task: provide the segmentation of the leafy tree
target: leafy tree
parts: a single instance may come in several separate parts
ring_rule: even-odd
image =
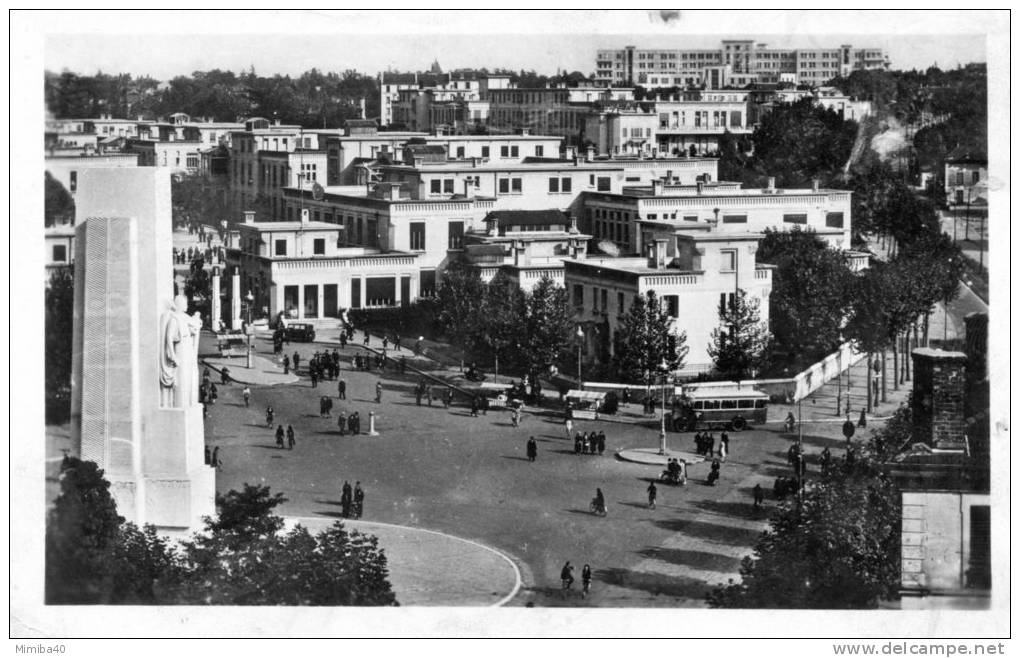
[[[525,337],[524,355],[527,359],[528,369],[533,375],[547,369],[558,361],[560,357],[572,344],[574,321],[567,290],[546,276],[545,275],[527,296],[526,302]]]
[[[525,336],[525,296],[518,286],[503,274],[499,272],[485,288],[474,344],[485,349],[486,355],[494,357],[497,369],[501,360],[507,366],[506,355],[511,354],[520,359],[520,348]]]
[[[453,261],[444,272],[441,284],[437,292],[439,311],[439,322],[445,333],[453,343],[458,345],[466,352],[471,352],[475,346],[474,342],[481,319],[482,302],[485,294],[485,286],[477,270],[459,261]]]
[[[744,289],[738,289],[732,303],[721,305],[719,311],[720,326],[713,330],[708,352],[715,362],[716,368],[726,376],[739,381],[752,372],[763,369],[768,359],[771,346],[771,336],[765,324],[760,320],[760,300],[755,297],[748,297]]]
[[[668,371],[675,371],[682,368],[689,349],[686,343],[686,332],[675,333],[672,329],[673,320],[654,292],[650,290],[645,296],[637,295],[615,335],[614,362],[621,377],[627,382],[641,382],[647,387],[661,369],[662,363],[666,363]]]
[[[758,261],[775,265],[769,311],[770,327],[775,340],[775,351],[792,355],[798,364],[814,362],[840,345],[847,316],[845,309],[850,300],[854,276],[848,266],[845,256],[840,250],[830,247],[811,231],[803,231],[796,227],[791,231],[767,230],[757,253]]]
[[[45,175],[44,190],[44,212],[45,226],[49,227],[59,223],[73,223],[75,218],[75,205],[73,199],[64,186],[47,171]]]
[[[189,307],[191,311],[197,310],[201,312],[203,317],[208,318],[210,314],[211,298],[211,278],[204,266],[204,258],[196,257],[190,265],[190,273],[184,284],[184,294],[189,301]]]
[[[53,271],[45,295],[45,382],[47,422],[63,422],[69,417],[72,356],[71,346],[73,330],[73,302],[74,288],[73,265]]]
[[[171,191],[174,224],[202,223],[219,227],[221,220],[230,220],[234,215],[231,206],[229,188],[225,183],[194,176],[185,176],[172,178]],[[264,220],[269,219],[265,214],[258,218]]]
[[[784,502],[755,546],[754,557],[745,557],[740,569],[741,582],[720,586],[708,595],[709,606],[723,608],[863,609],[876,608],[880,600],[894,598],[899,585],[900,563],[900,496],[894,485],[880,473],[876,463],[861,455],[851,464],[837,465],[826,480],[806,485],[802,505],[795,501]]]

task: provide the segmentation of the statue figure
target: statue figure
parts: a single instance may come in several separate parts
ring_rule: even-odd
[[[171,306],[161,317],[162,337],[160,357],[160,406],[166,408],[187,408],[198,404],[198,387],[199,381],[197,357],[198,351],[198,339],[202,324],[200,313],[196,312],[190,317],[187,313],[187,298],[183,295],[178,295]]]

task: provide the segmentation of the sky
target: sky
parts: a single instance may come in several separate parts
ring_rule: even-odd
[[[987,59],[985,34],[994,27],[996,17],[986,12],[817,12],[795,11],[739,12],[587,11],[419,12],[407,11],[343,12],[327,10],[212,12],[180,11],[163,13],[158,20],[130,12],[65,12],[49,16],[44,37],[44,60],[47,70],[143,74],[162,80],[214,68],[239,71],[253,66],[259,75],[298,74],[313,67],[330,72],[352,68],[371,75],[383,70],[426,70],[435,58],[445,70],[475,67],[529,69],[550,74],[562,69],[593,73],[596,49],[624,47],[713,48],[724,38],[754,38],[773,47],[832,47],[844,44],[884,47],[896,69],[925,68],[935,63],[944,68]]]

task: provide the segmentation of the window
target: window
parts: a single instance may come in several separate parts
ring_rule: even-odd
[[[518,194],[522,193],[522,178],[511,178],[511,193]]]
[[[551,177],[549,180],[549,193],[557,193],[560,191],[559,186],[559,182],[560,182],[559,178]]]
[[[421,251],[425,250],[425,222],[413,222],[409,224],[410,232],[410,249],[414,251]]]
[[[625,312],[625,300],[624,293],[618,291],[617,296],[618,313],[622,316]]]
[[[956,179],[956,184],[959,185],[964,185],[964,172],[960,171],[961,172],[957,172]]]
[[[443,189],[444,193],[449,194],[454,194],[454,187],[455,179],[444,179],[443,184]]]
[[[458,250],[463,248],[464,221],[451,221],[448,225],[448,249],[454,250]]]
[[[69,171],[70,177],[69,182],[70,188],[70,192],[73,193],[76,191],[77,185],[77,171]]]
[[[510,153],[511,157],[515,157],[513,158],[519,157],[519,147],[516,145],[510,147]]]
[[[597,191],[610,191],[611,187],[610,177],[598,177],[597,182]]]
[[[724,215],[722,219],[723,223],[747,223],[747,214],[741,215]]]
[[[736,262],[737,254],[735,250],[723,250],[721,253],[721,271],[727,272],[736,270]]]
[[[544,155],[544,147],[541,145],[536,145],[535,148],[535,156],[538,157],[543,157]]]
[[[584,304],[584,289],[583,285],[579,284],[575,284],[573,287],[573,300],[575,308],[579,309],[583,308]]]
[[[490,156],[490,147],[488,146],[482,146],[481,149],[481,157],[484,158],[489,158]]]
[[[826,215],[826,226],[832,228],[844,228],[844,214],[841,212],[828,212]]]
[[[592,311],[597,314],[599,311],[599,289],[593,286],[592,291],[593,303],[593,307]]]
[[[683,217],[683,221],[697,222],[699,218],[695,215],[686,215],[684,216]]]
[[[430,182],[430,193],[437,194],[441,193],[441,187],[442,181],[438,179],[432,179]]]
[[[784,223],[807,224],[807,214],[784,214],[783,219]]]
[[[980,180],[980,173],[979,171],[975,171],[973,172],[972,173],[972,184],[977,184]]]
[[[325,255],[325,238],[317,238],[313,240],[313,255]]]
[[[52,254],[52,258],[53,262],[67,262],[67,250],[66,245],[53,245]]]
[[[510,180],[505,178],[498,180],[498,190],[499,194],[509,194],[510,190]]]
[[[465,147],[461,146],[458,146],[456,150],[456,157],[459,158],[464,158],[465,156]]]
[[[274,255],[279,256],[287,256],[287,241],[284,239],[277,239],[274,243]]]
[[[504,158],[509,157],[509,147],[510,146],[504,145],[500,147],[500,157]]]
[[[561,192],[567,193],[572,191],[572,178],[562,178],[561,181],[560,188]]]

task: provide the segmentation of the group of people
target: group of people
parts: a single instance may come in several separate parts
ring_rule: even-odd
[[[666,467],[661,476],[662,480],[667,483],[683,485],[686,483],[686,460],[682,465],[678,458],[673,457],[668,459]]]
[[[222,463],[219,457],[219,446],[215,446],[210,453],[210,447],[206,446],[205,449],[205,464],[217,468],[222,468]]]
[[[708,457],[716,454],[724,462],[729,452],[729,438],[727,432],[722,432],[717,451],[715,437],[711,432],[697,432],[694,436],[694,441],[697,455]]]
[[[573,574],[574,568],[568,560],[561,570],[561,579],[563,590],[570,590],[575,580]],[[590,589],[592,577],[592,572],[589,564],[584,564],[581,574],[582,584],[582,598],[586,596]]]
[[[347,416],[343,413],[338,414],[338,427],[341,436],[345,436],[348,432],[353,435],[357,435],[360,434],[360,413],[356,411]]]
[[[276,445],[278,449],[282,449],[285,447],[284,440],[286,434],[286,445],[287,449],[292,450],[296,444],[294,429],[289,424],[285,433],[282,424],[278,426],[275,434],[276,440]]]
[[[334,380],[339,376],[340,368],[340,354],[335,348],[331,353],[327,351],[320,352],[316,351],[308,362],[308,370],[314,387],[320,380]],[[294,360],[295,373],[298,370],[299,354],[295,351]]]
[[[173,248],[172,259],[175,265],[187,265],[197,260],[202,260],[206,262],[212,262],[214,254],[221,263],[225,260],[225,252],[221,247],[216,249],[208,248],[203,250],[195,247],[189,247],[186,249]]]
[[[347,480],[342,486],[341,501],[341,514],[343,518],[352,518],[357,519],[362,517],[364,504],[364,492],[358,480],[353,489]]]
[[[332,399],[328,396],[322,396],[320,399],[320,407],[319,414],[320,418],[326,418],[331,417],[331,412],[333,404]]]
[[[574,448],[575,454],[603,455],[605,448],[605,435],[603,431],[595,432],[593,431],[589,433],[578,432],[574,438]]]
[[[216,385],[212,382],[209,368],[205,367],[203,374],[202,383],[200,384],[198,393],[199,403],[204,406],[208,404],[215,404],[218,398],[218,391]]]
[[[353,358],[353,368],[358,371],[371,371],[374,361],[374,367],[378,370],[384,370],[385,366],[385,358],[382,354],[370,355],[366,355],[356,354]]]
[[[483,415],[487,415],[489,404],[488,398],[480,395],[476,395],[471,399],[470,416],[474,417],[478,417],[478,412],[481,411]]]

